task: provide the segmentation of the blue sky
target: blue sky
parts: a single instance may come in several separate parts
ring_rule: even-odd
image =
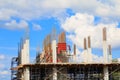
[[[86,37],[91,36],[92,44],[92,52],[95,59],[96,60],[100,61],[101,58],[102,60],[102,31],[103,27],[107,27],[107,37],[108,41],[107,42],[112,45],[112,48],[113,58],[120,58],[120,9],[120,1],[118,0],[90,0],[89,4],[87,0],[70,0],[72,1],[66,0],[33,0],[16,0],[18,1],[12,0],[0,0],[0,80],[10,80],[10,66],[11,61],[10,61],[12,57],[17,56],[18,51],[18,43],[20,42],[21,38],[25,36],[25,31],[29,26],[30,32],[30,53],[31,61],[33,61],[35,57],[36,53],[36,47],[39,46],[42,48],[42,42],[46,35],[50,33],[53,27],[57,28],[57,33],[60,33],[60,31],[66,31],[67,35],[67,43],[71,45],[72,48],[74,46],[71,44],[77,44],[78,52],[79,58],[81,58],[81,56],[83,49],[83,39]]]

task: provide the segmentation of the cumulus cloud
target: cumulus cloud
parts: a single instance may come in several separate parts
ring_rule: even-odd
[[[44,17],[42,16],[46,17],[53,16],[57,14],[57,12],[63,12],[64,10],[66,7],[62,8],[63,4],[62,6],[61,1],[56,0],[58,1],[53,0],[51,1],[44,0],[42,1],[38,0],[34,0],[34,2],[31,0],[19,0],[16,2],[12,0],[9,1],[1,0],[1,4],[0,8],[1,7],[0,11],[2,19],[8,19],[13,16],[16,17],[16,16],[20,18],[29,20],[34,19],[41,17]],[[56,7],[52,6],[57,3],[59,3],[60,1],[60,7],[54,6]],[[32,4],[34,3],[37,5]],[[62,9],[63,11],[61,11]]]
[[[10,16],[15,16],[16,13],[18,13],[14,10],[6,8],[2,8],[1,10],[0,8],[0,20],[8,20],[12,17]]]
[[[20,29],[24,29],[28,28],[28,23],[26,21],[22,20],[19,22],[15,22],[17,21],[13,20],[9,22],[4,23],[6,24],[1,25],[2,28],[11,29],[11,30]]]
[[[120,37],[119,32],[120,34],[120,28],[117,28],[118,23],[103,24],[105,23],[94,24],[95,20],[93,19],[96,18],[92,15],[77,13],[75,15],[67,18],[64,23],[61,24],[62,28],[66,31],[69,32],[68,39],[70,39],[73,43],[78,44],[76,45],[80,47],[78,48],[83,48],[83,39],[89,37],[87,36],[91,36],[92,46],[94,48],[101,48],[102,46],[102,31],[103,27],[106,27],[107,29],[107,34],[108,44],[111,44],[113,48],[114,47],[118,47],[120,44]]]
[[[0,11],[0,15],[1,19],[8,19],[12,16],[16,16],[21,18],[29,20],[32,19],[39,18],[45,16],[43,17],[48,17],[52,16],[54,17],[58,17],[60,13],[64,13],[67,8],[68,8],[72,9],[75,13],[78,12],[93,14],[93,15],[105,17],[112,17],[119,18],[120,20],[120,9],[119,11],[120,5],[120,1],[118,0],[103,0],[105,1],[101,0],[89,0],[89,4],[88,1],[88,0],[58,0],[34,0],[34,2],[31,0],[19,0],[16,2],[13,0],[8,0],[10,1],[5,0],[1,0],[0,3],[0,7],[1,7]],[[32,4],[35,3],[36,5]],[[55,5],[56,4],[58,5]]]
[[[5,55],[1,54],[0,55],[0,79],[4,80],[8,80],[6,79],[10,78],[10,69],[9,71],[10,66],[10,62],[8,61],[11,61],[10,55],[9,57]],[[9,66],[9,67],[8,68],[8,66]],[[6,77],[7,76],[9,77]]]
[[[75,55],[76,59],[73,57],[71,59],[70,58],[71,62],[82,63],[84,62],[84,56],[85,58],[84,50],[82,51],[80,51],[77,47],[76,52],[76,57]],[[98,55],[92,53],[92,58],[94,63],[102,63],[103,61],[103,57],[102,56],[98,56]],[[73,53],[74,52],[70,53],[73,54]]]
[[[12,17],[16,17],[20,19],[26,20],[41,19],[44,17],[47,18],[55,17],[56,18],[61,22],[63,22],[69,14],[67,13],[67,9],[71,9],[74,13],[85,13],[92,14],[92,15],[101,17],[101,19],[100,21],[105,23],[106,21],[107,23],[112,22],[119,21],[120,19],[120,9],[119,11],[120,5],[120,1],[118,0],[100,0],[89,0],[89,4],[88,1],[88,0],[56,0],[33,0],[17,0],[17,2],[16,2],[13,0],[0,0],[0,20],[3,21],[11,20],[11,22],[7,23],[9,22],[3,23],[3,24],[11,26],[10,24],[12,24],[16,25],[17,22],[11,19]],[[6,28],[11,29],[15,28],[15,27],[8,27]],[[18,30],[18,28],[20,29],[24,27],[16,27]],[[24,24],[27,24],[25,21]],[[34,2],[35,4],[35,5],[33,4]],[[55,5],[56,4],[58,5]]]
[[[5,56],[1,54],[0,55],[0,60],[6,59],[5,58]]]
[[[40,25],[36,24],[33,24],[33,30],[41,30],[42,29]]]

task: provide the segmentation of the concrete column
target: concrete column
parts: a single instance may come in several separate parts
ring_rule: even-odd
[[[88,50],[88,62],[91,63],[92,63],[93,59],[92,61],[92,55],[91,50],[92,52],[91,48],[86,49]]]
[[[88,62],[91,63],[92,63],[93,59],[92,61],[92,53],[91,44],[91,40],[89,35],[88,40]]]
[[[84,50],[84,62],[87,63],[88,63],[88,59],[87,50]]]
[[[104,80],[109,80],[109,75],[108,66],[104,66],[103,70],[104,74]]]
[[[107,40],[106,35],[107,37],[106,32],[106,28],[103,28],[103,51],[104,63],[108,63],[108,51]]]
[[[109,58],[109,62],[112,63],[112,56],[111,45],[108,46]]]
[[[57,70],[54,66],[53,71],[53,80],[57,80]]]
[[[27,63],[26,59],[27,61],[27,55],[26,57],[27,51],[27,44],[25,39],[23,46],[24,44],[23,49],[23,64],[27,64],[26,61]]]
[[[88,60],[87,47],[86,38],[84,38],[84,62],[87,63],[88,61]]]
[[[30,80],[30,76],[29,67],[25,67],[24,72],[24,80]]]
[[[76,55],[73,55],[73,62],[76,62]]]
[[[112,63],[112,55],[109,55],[109,63]]]
[[[56,44],[56,40],[53,40],[52,43],[52,55],[53,63],[56,64],[57,62],[57,53],[56,46],[57,48]],[[57,80],[57,70],[55,66],[53,69],[53,80]]]
[[[106,41],[103,41],[103,53],[104,63],[108,63],[108,56],[107,45]]]
[[[73,58],[74,56],[74,60],[76,63],[76,45],[74,43],[74,53]]]
[[[23,43],[23,48],[21,50],[21,64],[24,64],[25,63],[25,59],[24,50],[24,45]]]
[[[21,50],[21,64],[28,64],[29,62],[29,39],[26,39],[23,44],[23,48]]]
[[[56,44],[56,40],[53,40],[52,43],[52,55],[53,63],[55,63],[56,65],[57,61],[57,55]]]
[[[26,64],[30,63],[29,62],[29,39],[26,39],[26,43],[25,41],[26,47],[26,51],[25,49],[26,53],[25,52],[26,56],[25,54],[26,58]]]

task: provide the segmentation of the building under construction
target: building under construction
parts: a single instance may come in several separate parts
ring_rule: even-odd
[[[89,35],[88,38],[84,38],[84,44],[83,42],[84,48],[84,57],[82,62],[78,63],[79,62],[71,62],[71,59],[75,59],[73,60],[75,61],[77,52],[76,51],[76,45],[74,44],[73,50],[73,54],[70,53],[71,48],[69,47],[71,46],[66,43],[66,36],[65,32],[61,32],[57,37],[56,31],[57,30],[53,29],[51,34],[47,35],[43,42],[43,47],[42,51],[37,50],[36,61],[34,64],[29,62],[29,38],[27,35],[25,39],[21,40],[20,44],[18,46],[18,57],[16,57],[12,58],[11,65],[11,80],[120,80],[120,63],[118,62],[114,62],[112,61],[112,57],[111,46],[107,44],[107,40],[106,36],[107,32],[106,33],[106,28],[103,28],[103,62],[97,63],[94,62],[93,59],[91,51],[91,39]]]

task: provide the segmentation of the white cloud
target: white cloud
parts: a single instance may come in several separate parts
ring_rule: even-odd
[[[76,51],[76,57],[75,55],[76,59],[72,58],[71,62],[75,62],[79,63],[84,62],[84,56],[85,58],[84,51],[85,50],[81,51],[77,48]],[[92,58],[94,63],[102,63],[103,61],[103,57],[101,56],[95,55],[93,52],[92,54]],[[73,55],[73,52],[72,53]]]
[[[16,2],[13,0],[6,1],[2,0],[1,0],[1,4],[4,4],[0,6],[0,7],[4,7],[2,8],[6,7],[4,11],[2,10],[0,10],[2,19],[4,19],[4,17],[7,17],[8,18],[12,16],[13,15],[21,18],[28,19],[33,19],[38,18],[43,16],[47,16],[47,17],[52,15],[53,17],[52,13],[53,14],[57,12],[59,12],[59,9],[60,11],[62,7],[62,10],[66,8],[65,6],[64,8],[63,1],[55,0],[50,1],[48,0],[41,1],[39,0],[34,0],[34,2],[31,0],[19,0]],[[10,14],[7,14],[10,10],[15,12],[12,13]],[[58,4],[57,6],[53,4]],[[34,3],[37,5],[32,4]],[[9,6],[10,5],[12,6]]]
[[[10,78],[10,71],[8,70],[0,70],[0,79],[5,80],[11,79]],[[6,76],[7,76],[7,77],[6,78]]]
[[[3,80],[9,80],[10,78],[10,72],[11,62],[10,62],[12,58],[12,56],[11,55],[2,53],[1,55],[0,53],[0,79]],[[3,49],[2,48],[2,50],[3,50]],[[6,76],[7,76],[7,77],[6,78]]]
[[[89,3],[88,0],[50,0],[52,1],[48,0],[33,0],[35,1],[31,0],[17,0],[17,2],[16,2],[13,0],[1,0],[0,3],[0,7],[1,7],[0,11],[0,15],[1,19],[8,19],[13,16],[15,16],[19,17],[23,19],[29,19],[29,20],[41,17],[48,17],[52,16],[54,17],[58,17],[60,13],[62,14],[63,12],[66,16],[65,9],[69,8],[73,10],[76,13],[80,12],[85,13],[87,13],[99,16],[106,17],[114,17],[118,19],[119,18],[120,20],[120,9],[119,11],[120,5],[120,1],[118,0],[108,0],[110,1],[106,0],[105,1],[99,0],[89,0]],[[34,2],[35,4],[35,5],[33,4]],[[55,5],[56,4],[58,5]]]
[[[10,79],[10,65],[11,57],[9,56],[5,56],[7,55],[0,54],[0,79],[5,80]],[[6,77],[7,76],[9,77]]]
[[[103,63],[104,58],[101,56],[97,56],[99,55],[92,54],[93,60],[93,62],[98,63]]]
[[[14,15],[18,13],[14,10],[6,8],[2,8],[1,10],[0,8],[0,20],[8,20],[12,17],[10,16],[16,16]]]
[[[5,56],[1,54],[0,55],[0,60],[6,59],[5,58]]]
[[[33,24],[33,30],[41,30],[42,29],[40,25],[36,24]]]
[[[0,26],[3,28],[5,28],[13,30],[18,29],[24,29],[28,28],[28,23],[26,21],[22,20],[19,22],[15,22],[17,21],[13,20],[9,22],[7,22],[3,25]]]
[[[4,70],[0,72],[0,75],[6,75],[10,74],[9,71],[5,70]]]
[[[89,3],[88,0],[50,0],[52,1],[48,0],[17,0],[17,2],[13,0],[0,0],[0,20],[5,21],[3,20],[7,21],[9,20],[12,22],[2,23],[9,26],[11,26],[10,28],[8,27],[6,28],[11,29],[23,29],[23,27],[22,26],[17,27],[19,23],[15,22],[17,21],[12,20],[12,17],[16,17],[23,20],[32,20],[42,18],[40,19],[46,18],[55,17],[61,22],[63,22],[69,14],[67,13],[66,9],[70,9],[75,13],[85,13],[90,14],[95,16],[99,16],[101,19],[100,21],[105,23],[106,21],[107,23],[114,22],[119,22],[120,18],[120,1],[118,0],[100,0],[89,0]],[[24,23],[23,26],[28,24],[24,21],[20,23]],[[16,26],[12,27],[13,24]],[[34,2],[35,4],[35,5],[33,4]],[[58,5],[55,5],[56,4]]]
[[[62,27],[65,31],[69,32],[69,35],[67,36],[72,42],[77,44],[77,46],[80,46],[78,47],[83,48],[83,39],[89,37],[87,36],[91,36],[92,46],[94,48],[101,48],[102,46],[102,31],[103,27],[106,27],[107,29],[107,34],[108,44],[110,44],[113,46],[111,47],[116,47],[120,45],[120,28],[115,27],[119,24],[115,23],[112,23],[108,24],[100,23],[96,25],[94,23],[94,16],[86,14],[77,13],[77,14],[66,19],[64,23],[62,23]]]

